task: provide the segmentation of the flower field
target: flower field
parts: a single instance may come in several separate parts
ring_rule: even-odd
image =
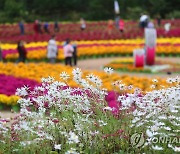
[[[54,77],[57,81],[62,81],[59,76],[62,71],[68,72],[69,74],[71,73],[73,68],[59,64],[54,64],[40,63],[34,64],[36,63],[31,63],[25,64],[21,63],[17,64],[11,63],[0,63],[0,72],[1,86],[0,84],[1,89],[1,93],[6,95],[9,96],[16,94],[15,93],[16,88],[22,87],[24,85],[32,87],[32,88],[36,85],[40,84],[41,80],[42,77],[46,77],[50,76]],[[111,78],[109,78],[106,74],[102,72],[94,71],[93,73],[99,76],[102,80],[103,84],[103,88],[109,89],[107,90],[110,91],[114,89],[113,84],[112,86],[110,82],[121,81],[126,85],[132,85],[136,87],[140,88],[145,91],[149,91],[153,90],[150,87],[153,83],[151,79],[144,77],[138,78],[140,77],[132,77],[125,75],[121,76],[115,73],[113,74]],[[159,81],[157,84],[157,88],[161,88],[161,86],[163,86],[168,87],[169,85],[166,81],[165,79],[160,79],[159,77]],[[76,87],[78,86],[72,79],[67,83],[72,87]],[[8,97],[6,101],[3,96],[3,99],[0,98],[0,100],[4,101],[0,101],[1,103],[10,104],[9,102],[9,98]],[[90,71],[84,71],[84,76],[82,77],[88,76],[86,75],[90,73]],[[7,85],[4,87],[5,83]],[[14,102],[11,103],[14,104]]]
[[[78,56],[81,57],[99,56],[118,55],[132,55],[134,49],[139,48],[144,48],[144,40],[140,39],[133,39],[129,40],[110,40],[90,41],[79,41],[73,42],[71,43],[77,44],[78,50]],[[160,55],[168,55],[175,56],[180,55],[180,38],[159,38],[157,41],[156,53]],[[46,58],[47,46],[47,42],[33,42],[26,44],[27,52],[28,50],[27,58],[32,60],[43,60]],[[14,44],[2,44],[3,54],[2,52],[4,60],[16,59],[18,58],[18,54],[16,49],[18,45]],[[64,58],[62,46],[63,42],[58,42],[59,46],[59,53],[57,59],[59,60],[63,60]]]
[[[0,119],[0,145],[2,153],[52,153],[56,154],[61,153],[69,154],[90,153],[140,153],[144,152],[153,153],[154,151],[168,153],[178,153],[180,150],[178,146],[179,140],[179,105],[180,101],[179,88],[180,78],[167,79],[169,83],[173,83],[170,88],[156,90],[156,88],[152,91],[145,94],[138,88],[127,86],[117,82],[113,85],[118,89],[108,95],[106,90],[100,88],[103,84],[100,78],[94,74],[90,74],[83,78],[83,72],[78,68],[72,70],[72,74],[63,71],[60,76],[63,81],[59,82],[50,77],[42,79],[42,84],[31,90],[28,87],[18,88],[16,94],[22,98],[18,101],[21,107],[20,115],[13,120]],[[69,87],[68,79],[70,79],[70,75],[80,88]],[[113,70],[107,67],[104,71],[110,79],[113,74]],[[134,89],[133,93],[127,93],[125,89]],[[157,143],[158,137],[164,137],[163,141]],[[155,86],[160,80],[155,79],[152,81]],[[135,139],[136,135],[140,135],[140,142]]]
[[[134,21],[125,21],[125,28],[123,34],[113,25],[111,34],[107,33],[107,21],[95,22],[87,22],[87,28],[81,32],[79,23],[60,23],[60,31],[55,33],[58,46],[57,64],[47,63],[47,47],[50,36],[53,32],[53,23],[50,23],[50,34],[35,34],[33,30],[33,23],[25,23],[25,35],[20,35],[18,24],[0,24],[0,37],[3,61],[0,61],[0,110],[10,110],[19,112],[17,116],[6,119],[0,116],[0,154],[57,154],[61,153],[68,154],[104,154],[147,153],[168,154],[180,152],[180,133],[179,129],[180,121],[180,77],[166,78],[161,70],[157,73],[155,78],[152,78],[154,71],[149,70],[149,68],[156,65],[169,65],[171,69],[162,71],[173,73],[180,73],[180,64],[173,61],[178,61],[180,56],[180,19],[175,20],[163,20],[161,26],[155,25],[158,37],[156,47],[156,55],[161,56],[162,62],[157,58],[153,66],[146,66],[143,68],[135,68],[133,65],[133,57],[129,58],[133,53],[134,49],[144,48],[145,44],[143,30],[138,27],[138,22]],[[70,38],[73,44],[77,44],[77,49],[78,59],[90,59],[78,62],[82,68],[66,66],[59,62],[64,60],[63,47],[65,38]],[[27,50],[27,58],[26,63],[17,63],[18,56],[17,47],[17,43],[20,39],[26,41],[25,46]],[[169,32],[165,32],[164,25],[167,22],[171,24],[171,28]],[[129,72],[129,75],[120,74],[117,70]],[[147,72],[141,75],[137,76],[137,72]],[[90,58],[107,57],[98,60]],[[98,71],[95,69],[102,69],[104,66],[104,70]],[[168,62],[169,57],[171,57],[171,62]],[[116,59],[123,56],[127,57]],[[94,66],[89,68],[90,64]]]

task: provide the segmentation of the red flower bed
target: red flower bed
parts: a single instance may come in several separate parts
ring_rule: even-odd
[[[60,24],[60,32],[56,33],[57,37],[57,40],[62,41],[66,39],[66,38],[70,38],[73,40],[98,40],[119,39],[128,39],[140,37],[143,37],[144,34],[142,29],[139,28],[138,23],[138,22],[133,21],[129,21],[125,22],[125,29],[123,33],[119,32],[120,31],[114,27],[116,26],[113,27],[112,34],[108,34],[107,28],[107,24],[106,20],[101,22],[95,22],[87,23],[87,27],[83,33],[80,29],[80,24],[78,23],[72,23]],[[39,41],[46,41],[50,39],[50,34],[43,33],[41,34],[35,35],[33,29],[33,23],[28,23],[30,24],[25,24],[25,35],[20,35],[18,24],[9,25],[1,24],[0,27],[0,40],[4,42],[16,42],[19,40],[25,40],[26,42]],[[179,37],[180,35],[180,29],[178,25],[180,25],[180,20],[178,19],[176,20],[166,20],[162,21],[162,26],[158,28],[156,24],[155,24],[157,31],[158,37]],[[164,24],[168,22],[171,23],[171,28],[170,30],[167,34],[164,29]],[[53,27],[53,23],[49,24],[50,33],[54,33]]]

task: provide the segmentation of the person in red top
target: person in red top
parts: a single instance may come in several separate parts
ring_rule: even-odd
[[[113,21],[111,20],[108,21],[107,30],[109,35],[111,35],[113,28]]]
[[[124,30],[124,22],[121,18],[119,21],[119,28],[120,32],[123,32]]]
[[[18,42],[17,50],[18,50],[19,55],[18,62],[25,62],[27,54],[27,52],[24,46],[24,42],[22,40]]]
[[[38,34],[39,32],[38,24],[39,22],[40,21],[36,20],[33,27],[35,34]]]

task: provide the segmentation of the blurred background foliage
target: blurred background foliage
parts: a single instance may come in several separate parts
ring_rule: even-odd
[[[63,21],[79,21],[80,18],[83,17],[87,20],[102,20],[113,19],[115,15],[114,14],[114,0],[0,0],[0,22],[16,22],[22,19],[28,22],[34,21],[36,19],[47,21],[52,21],[56,20]],[[144,13],[148,14],[152,18],[156,18],[157,16],[161,16],[161,18],[180,18],[180,0],[118,0],[120,8],[120,16],[125,19],[131,19],[136,20],[140,18],[140,14]]]

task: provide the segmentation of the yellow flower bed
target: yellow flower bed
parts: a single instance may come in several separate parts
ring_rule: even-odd
[[[61,81],[59,75],[62,71],[66,71],[70,76],[73,68],[59,64],[55,64],[39,63],[31,63],[27,64],[21,63],[17,64],[11,63],[5,63],[7,64],[0,63],[0,74],[12,75],[16,77],[20,77],[25,78],[32,79],[37,81],[40,82],[42,77],[46,77],[51,76],[56,78],[54,79]],[[125,75],[123,75],[123,76],[116,73],[115,73],[110,77],[105,73],[102,71],[103,72],[97,71],[93,71],[92,73],[93,73],[100,77],[102,79],[104,87],[108,89],[109,90],[113,90],[113,87],[111,83],[117,80],[120,80],[127,85],[133,85],[136,87],[143,88],[141,89],[146,91],[151,89],[148,87],[150,87],[152,83],[151,79],[144,77],[132,77]],[[158,78],[160,79],[159,80],[158,84],[161,85],[167,86],[165,79]],[[70,86],[77,86],[75,82],[72,80],[71,80],[68,82]],[[84,75],[84,77],[90,73],[91,73],[90,71],[83,71]]]
[[[3,94],[0,94],[0,105],[2,103],[8,105],[16,105],[18,100],[20,99],[20,97],[15,95],[7,96]]]
[[[132,54],[132,53],[135,48],[143,48],[144,46],[144,40],[142,39],[131,39],[127,40],[109,40],[89,41],[81,41],[71,42],[77,44],[78,48],[78,56],[89,56],[94,55],[113,54],[111,53],[120,54]],[[161,54],[180,54],[180,46],[175,46],[180,43],[180,38],[158,38],[157,41],[156,53]],[[33,43],[26,44],[26,48],[35,47],[41,47],[38,49],[34,49],[30,51],[29,51],[27,55],[28,59],[41,59],[46,58],[46,50],[47,42],[31,42]],[[2,44],[2,49],[6,50],[9,49],[16,49],[17,46],[14,44]],[[57,58],[60,60],[64,59],[63,51],[61,47]],[[17,52],[16,54],[10,54],[5,58],[10,59],[8,58],[14,59],[18,57],[18,56]],[[64,44],[62,43],[64,42],[56,42],[60,45]],[[81,46],[81,45],[85,45],[86,46]]]
[[[110,63],[133,63],[134,61],[134,59],[132,58],[125,58],[121,59],[114,60]]]

